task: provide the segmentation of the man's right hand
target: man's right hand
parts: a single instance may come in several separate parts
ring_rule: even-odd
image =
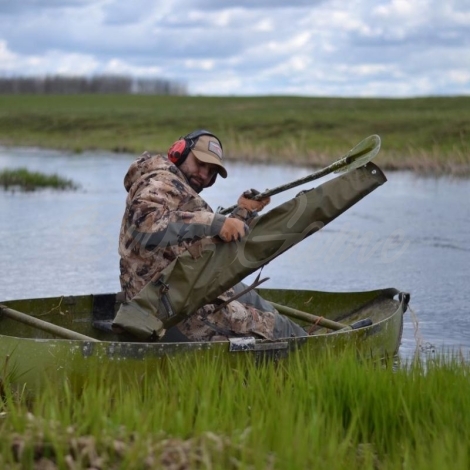
[[[261,211],[264,207],[270,203],[270,198],[266,197],[259,200],[255,200],[252,198],[260,194],[260,192],[254,189],[252,189],[244,192],[239,198],[237,202],[238,206],[251,212],[255,211],[257,212]]]
[[[220,231],[219,236],[224,242],[229,242],[239,240],[248,233],[249,228],[244,222],[236,218],[231,217],[227,217]]]

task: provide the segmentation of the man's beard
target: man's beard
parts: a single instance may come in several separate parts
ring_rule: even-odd
[[[179,168],[186,180],[189,185],[195,192],[200,193],[204,188],[203,184],[198,180],[194,178],[192,174],[187,175],[187,170],[184,165],[183,165],[179,167]]]
[[[198,194],[204,189],[201,184],[195,182],[191,180],[189,182],[189,186],[195,190]]]
[[[196,192],[199,193],[203,190],[203,185],[198,181],[192,178],[188,179],[187,177],[189,186]]]

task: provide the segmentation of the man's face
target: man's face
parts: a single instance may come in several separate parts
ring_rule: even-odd
[[[194,154],[190,152],[187,158],[179,167],[179,168],[186,177],[190,186],[198,193],[203,189],[209,185],[212,179],[217,172],[217,165],[202,162],[196,158]]]

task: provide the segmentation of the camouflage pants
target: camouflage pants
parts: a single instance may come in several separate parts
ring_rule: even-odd
[[[209,304],[198,309],[195,313],[184,320],[177,325],[178,329],[191,341],[215,341],[226,340],[230,337],[252,336],[265,339],[273,339],[297,336],[306,336],[307,334],[302,328],[277,312],[272,306],[254,291],[251,291],[238,298],[241,300],[234,300],[221,309],[216,311],[217,304]],[[239,283],[218,298],[222,301],[230,300],[237,293],[246,288],[245,284]]]
[[[214,313],[213,312],[217,305],[208,305],[200,308],[191,316],[177,325],[179,329],[190,341],[204,341],[225,340],[230,337],[245,336],[254,336],[266,339],[273,339],[273,335],[275,322],[275,314],[272,312],[261,312],[253,307],[244,305],[235,300],[225,307]]]

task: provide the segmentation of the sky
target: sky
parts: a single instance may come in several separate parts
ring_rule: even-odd
[[[57,75],[86,76],[113,74],[169,80],[184,84],[191,95],[233,96],[274,95],[376,97],[402,97],[470,94],[470,0],[0,0],[0,77]]]

